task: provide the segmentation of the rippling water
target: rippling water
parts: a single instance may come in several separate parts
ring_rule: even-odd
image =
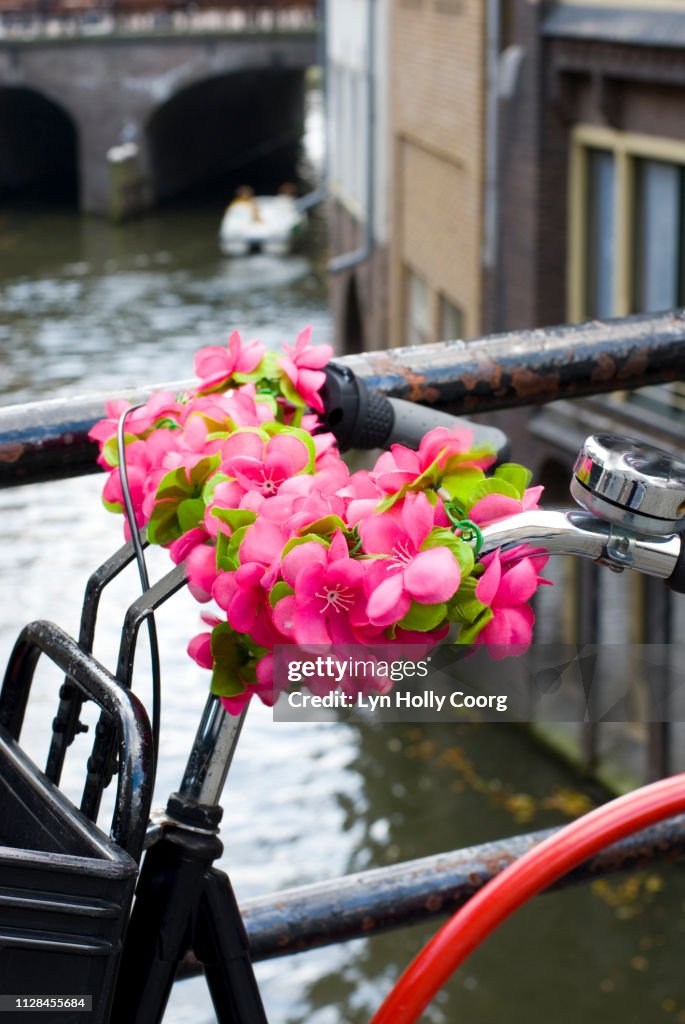
[[[218,254],[216,238],[220,209],[175,209],[122,228],[57,212],[0,210],[0,370],[4,403],[188,377],[197,346],[222,340],[233,326],[274,346],[311,322],[316,340],[326,342],[331,331],[320,248],[282,261],[265,257],[229,261]],[[239,899],[375,865],[381,865],[552,824],[578,807],[577,780],[515,730],[494,726],[387,726],[274,723],[268,710],[252,707],[225,794],[223,866],[230,870]],[[680,978],[685,924],[685,887],[675,868],[655,870],[632,881],[548,896],[524,910],[480,951],[425,1016],[428,1021],[513,1022],[570,1024],[582,1018],[616,1024],[685,1020],[685,995]],[[53,618],[72,632],[77,626],[80,598],[88,573],[120,543],[120,523],[99,505],[100,478],[91,477],[0,492],[2,522],[0,652],[5,657],[21,624],[35,618]],[[257,966],[268,1011],[273,1024],[362,1024],[428,932],[423,928]],[[158,616],[164,680],[163,739],[156,805],[178,785],[208,681],[183,653],[197,626],[197,606],[182,592]],[[134,574],[123,574],[104,605],[96,654],[109,665],[115,657],[123,609],[137,592]],[[201,978],[176,986],[166,1020],[201,1024],[215,1020]],[[44,746],[56,676],[45,672],[31,709],[27,742],[36,754]],[[82,773],[77,750],[68,765],[66,784],[74,792]],[[152,569],[159,575],[167,566],[163,552],[151,553]],[[145,659],[141,656],[138,687],[146,695]]]

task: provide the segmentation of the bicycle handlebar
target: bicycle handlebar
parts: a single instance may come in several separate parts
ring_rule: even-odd
[[[619,571],[629,568],[640,573],[662,579],[674,592],[685,593],[685,546],[682,542],[682,535],[652,536],[636,533],[601,519],[589,512],[577,508],[564,510],[540,510],[521,513],[486,527],[482,531],[483,542],[480,552],[481,557],[496,550],[522,557],[533,554],[568,555],[589,559]]]
[[[498,462],[506,461],[509,455],[509,441],[505,434],[497,428],[476,423],[431,407],[400,399],[389,398],[382,393],[368,388],[364,381],[343,364],[331,363],[326,368],[326,381],[321,392],[324,408],[324,425],[334,435],[341,450],[387,448],[395,442],[416,449],[427,432],[437,427],[453,428],[460,425],[472,430],[475,445],[489,445],[496,453]]]

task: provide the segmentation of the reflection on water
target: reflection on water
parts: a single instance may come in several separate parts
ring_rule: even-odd
[[[202,344],[216,343],[234,325],[272,345],[291,339],[294,332],[310,322],[319,341],[326,341],[330,330],[321,269],[306,255],[296,253],[282,260],[264,255],[235,260],[220,255],[217,240],[221,209],[174,209],[121,228],[98,220],[30,210],[0,212],[0,280],[2,284],[1,369],[5,403],[57,392],[63,393],[173,379],[190,373],[192,354]]]
[[[0,212],[1,371],[4,403],[190,376],[192,354],[200,344],[219,342],[234,325],[270,344],[292,339],[301,326],[312,322],[317,341],[327,341],[331,330],[319,250],[280,260],[261,257],[230,261],[219,254],[216,238],[221,210],[176,209],[120,229],[96,221],[31,210]],[[588,801],[572,775],[531,746],[525,734],[499,726],[388,726],[273,723],[269,711],[255,706],[250,713],[225,795],[225,858],[240,898],[552,824],[582,810]],[[685,886],[676,868],[658,869],[631,879],[544,897],[514,918],[470,962],[425,1018],[434,1022],[570,1024],[584,1018],[614,1024],[685,1020],[685,1000],[680,967],[685,929]],[[100,480],[94,477],[0,492],[3,533],[0,603],[0,654],[4,659],[23,622],[50,617],[74,632],[86,576],[119,542],[121,525],[98,504]],[[362,1024],[430,929],[421,928],[258,966],[270,1019],[276,1024]],[[199,622],[196,605],[182,592],[158,614],[164,684],[162,755],[156,805],[178,784],[208,681],[183,653]],[[123,609],[136,592],[135,574],[124,573],[105,602],[96,652],[107,665],[115,659]],[[201,979],[177,986],[166,1019],[181,1024],[215,1019]],[[58,680],[45,672],[31,709],[28,740],[32,750],[42,748],[53,711],[47,695]],[[76,751],[68,764],[66,785],[75,793],[82,771]],[[157,576],[168,567],[163,552],[152,552],[150,565]],[[137,686],[147,696],[146,658],[140,653]]]

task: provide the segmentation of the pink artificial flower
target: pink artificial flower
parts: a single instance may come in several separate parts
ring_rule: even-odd
[[[190,640],[187,650],[189,655],[200,667],[211,670],[213,667],[213,656],[211,650],[211,632],[204,632],[197,635]],[[201,617],[204,622],[212,628],[220,624],[221,620],[215,616],[202,613]]]
[[[208,346],[201,349],[196,355],[194,361],[195,375],[201,379],[201,384],[196,393],[200,394],[220,388],[224,384],[235,374],[248,374],[253,372],[262,360],[265,349],[256,339],[243,346],[239,332],[233,331],[225,348],[220,346]]]
[[[392,445],[390,450],[381,454],[371,473],[372,478],[383,492],[390,494],[397,493],[404,485],[410,485],[436,462],[439,470],[449,469],[450,458],[467,455],[473,443],[473,433],[469,428],[456,427],[452,430],[440,426],[428,432],[421,441],[417,452],[402,445]],[[491,465],[495,458],[494,454],[459,462],[459,466],[473,466],[483,469]]]
[[[226,572],[219,574],[213,586],[212,595],[217,604],[227,613],[228,622],[236,632],[248,634],[259,646],[271,649],[275,643],[286,641],[273,624],[266,586],[271,575],[265,566],[254,562],[241,565],[236,572]]]
[[[217,431],[226,434],[234,427],[259,427],[265,422],[274,421],[274,410],[269,403],[256,401],[256,390],[253,383],[246,383],[227,392],[214,392],[195,396],[182,407],[179,420],[183,426],[193,414],[199,414],[204,418],[212,432]]]
[[[372,514],[385,495],[380,489],[369,471],[359,470],[350,476],[346,486],[339,491],[339,495],[348,500],[347,513],[347,521],[350,526],[354,526],[361,520]]]
[[[342,532],[336,531],[329,548],[322,544],[309,542],[294,547],[283,560],[281,568],[283,579],[294,588],[294,594],[283,598],[275,604],[274,620],[281,633],[302,645],[314,645],[336,643],[364,643],[369,637],[364,580],[364,568],[361,562],[349,557],[347,544]]]
[[[293,500],[291,513],[286,522],[286,526],[291,535],[305,532],[308,527],[319,520],[332,516],[344,519],[344,501],[336,496],[323,493],[314,487],[306,496],[297,497]],[[264,511],[268,514],[268,510]]]
[[[538,501],[544,489],[543,485],[525,489],[522,499],[516,499],[495,493],[487,495],[475,504],[469,513],[469,517],[473,522],[482,527],[486,526],[519,513],[539,509]]]
[[[116,436],[121,415],[128,409],[133,410],[126,417],[124,433],[139,436],[144,435],[159,419],[168,418],[178,421],[182,407],[173,392],[157,392],[150,397],[145,404],[134,410],[130,401],[123,399],[106,402],[106,417],[97,422],[89,431],[88,436],[99,443],[101,448],[107,441]],[[100,463],[109,469],[105,463]]]
[[[223,437],[208,439],[209,429],[207,421],[202,414],[194,412],[186,420],[181,435],[177,440],[173,450],[169,449],[164,453],[163,464],[167,471],[181,467],[191,470],[195,465],[208,455],[212,455],[220,449],[223,442]]]
[[[270,653],[262,657],[257,664],[256,671],[257,678],[255,683],[247,684],[246,690],[241,694],[231,697],[221,697],[221,702],[230,715],[236,716],[241,713],[245,706],[254,696],[258,696],[264,705],[269,707],[273,706],[281,689],[275,682],[273,671],[273,657]]]
[[[242,565],[253,562],[268,568],[280,565],[281,552],[288,538],[281,525],[259,517],[254,523],[249,526],[240,545],[239,554]]]
[[[175,431],[157,430],[148,439],[131,442],[125,445],[125,456],[128,484],[137,525],[142,528],[147,522],[151,513],[158,484],[166,471],[161,464],[165,452],[173,448]],[[124,509],[124,499],[120,467],[111,469],[103,489],[103,499],[106,504]],[[130,539],[130,528],[126,517],[124,527],[126,539]]]
[[[245,491],[255,491],[266,497],[275,495],[284,481],[302,472],[309,464],[309,454],[304,444],[296,437],[286,434],[276,434],[265,442],[260,434],[248,430],[235,432],[223,442],[222,451],[221,471],[234,478]]]
[[[270,707],[274,704],[280,689],[275,684],[273,674],[273,655],[267,654],[260,659],[256,669],[257,681],[253,684],[247,684],[244,692],[232,697],[221,697],[221,702],[230,715],[239,715],[245,706],[254,695],[259,696],[263,703]],[[211,649],[211,631],[201,633],[192,638],[187,649],[190,656],[199,666],[205,669],[212,670],[214,666],[214,660]],[[221,620],[215,617],[202,614],[203,621],[212,627],[220,624]]]
[[[172,561],[177,565],[184,561],[197,546],[206,544],[208,540],[208,532],[202,527],[197,527],[185,533],[176,540],[171,543],[168,548]]]
[[[475,595],[478,601],[492,609],[493,617],[477,636],[475,643],[485,643],[492,647],[491,656],[496,659],[501,659],[513,654],[522,654],[530,645],[534,620],[533,609],[527,604],[541,583],[550,583],[539,576],[535,558],[524,557],[512,563],[504,564],[499,551],[495,551],[488,559],[487,568],[476,584]]]
[[[284,371],[303,401],[311,408],[321,413],[325,410],[319,392],[325,380],[325,373],[321,372],[323,367],[329,362],[333,353],[332,345],[313,346],[309,344],[312,331],[312,327],[307,327],[298,336],[293,347],[283,343],[284,356],[278,357],[277,362]]]
[[[205,544],[196,544],[189,551],[185,560],[186,574],[188,582],[188,589],[198,602],[207,603],[212,598],[212,589],[218,574],[216,563],[216,550],[213,545]]]
[[[461,579],[460,569],[450,550],[443,546],[420,550],[421,546],[434,526],[434,511],[424,492],[406,496],[403,502],[399,518],[390,514],[371,515],[358,525],[364,551],[369,554],[390,556],[374,561],[368,572],[369,589],[368,616],[373,625],[388,626],[401,620],[409,610],[412,599],[424,604],[435,604],[448,600],[458,589]]]

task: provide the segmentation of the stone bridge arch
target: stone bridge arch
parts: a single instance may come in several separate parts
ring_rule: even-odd
[[[55,40],[50,38],[0,40],[0,90],[22,88],[45,95],[69,113],[76,127],[80,207],[86,212],[107,213],[110,197],[110,172],[106,154],[114,146],[131,141],[138,143],[145,205],[170,196],[192,184],[192,161],[180,157],[176,147],[187,145],[178,129],[179,112],[185,107],[199,125],[185,128],[186,139],[193,134],[202,141],[200,129],[204,123],[206,135],[218,134],[216,120],[201,112],[203,96],[208,109],[219,110],[222,95],[239,127],[243,160],[246,148],[266,147],[273,141],[275,121],[283,132],[303,116],[304,76],[307,68],[316,62],[316,31],[281,30],[236,32],[82,36]],[[262,129],[251,134],[247,117],[242,117],[230,96],[231,88],[259,111]],[[197,146],[196,172],[200,181],[218,152],[218,141]],[[167,173],[162,165],[166,159],[171,160]]]
[[[0,198],[18,196],[34,198],[46,198],[77,205],[79,189],[78,150],[78,132],[76,123],[64,106],[43,92],[29,86],[18,84],[4,86],[0,84]]]
[[[151,111],[144,127],[144,144],[152,198],[156,204],[193,188],[213,189],[227,201],[243,181],[262,191],[270,191],[294,176],[302,139],[304,116],[304,76],[301,70],[275,67],[256,70],[233,70],[197,78],[185,84]]]

